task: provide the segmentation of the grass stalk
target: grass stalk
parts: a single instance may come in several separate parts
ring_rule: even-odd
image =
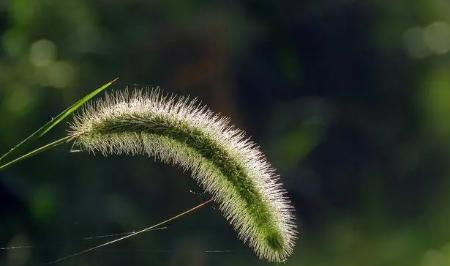
[[[42,146],[17,158],[4,164],[0,166],[0,171],[1,171],[5,170],[13,165],[38,154],[50,149],[69,142],[73,139],[73,136],[67,136],[62,138]]]

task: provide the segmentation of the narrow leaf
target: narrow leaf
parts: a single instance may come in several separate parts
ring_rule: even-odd
[[[10,156],[21,148],[32,143],[34,141],[45,135],[47,133],[55,126],[58,124],[88,101],[101,92],[107,88],[119,78],[117,78],[103,85],[90,93],[78,101],[48,122],[36,131],[22,141],[11,149],[6,153],[0,157],[0,162],[2,162],[6,157]]]

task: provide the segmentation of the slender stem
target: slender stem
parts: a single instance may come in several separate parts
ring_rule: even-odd
[[[30,141],[32,139],[36,137],[37,133],[35,132],[23,140],[0,157],[0,162],[2,162],[7,157],[12,154],[13,154],[13,152],[17,150],[26,143]]]
[[[38,154],[47,150],[55,147],[68,142],[74,137],[70,136],[67,136],[65,137],[57,140],[40,147],[34,150],[4,164],[0,166],[0,171],[2,171],[6,169],[14,164],[24,160]]]
[[[119,238],[113,240],[93,247],[80,251],[58,259],[50,262],[46,263],[46,265],[55,264],[74,257],[85,254],[94,250],[107,246],[143,233],[166,224],[181,217],[193,212],[203,207],[213,201],[212,198],[199,204],[195,206],[190,209],[180,213],[172,217],[153,225]]]

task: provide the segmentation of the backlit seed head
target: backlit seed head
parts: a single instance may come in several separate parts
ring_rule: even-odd
[[[220,117],[201,105],[194,99],[166,95],[157,90],[137,90],[130,94],[126,91],[114,93],[86,108],[75,118],[69,134],[76,139],[76,143],[81,149],[91,152],[100,152],[105,155],[116,154],[144,154],[166,163],[176,165],[191,172],[193,177],[207,191],[211,194],[223,214],[236,230],[240,239],[249,244],[260,258],[278,262],[284,261],[293,251],[297,234],[293,209],[276,173],[258,147],[240,130],[230,125],[227,118]]]

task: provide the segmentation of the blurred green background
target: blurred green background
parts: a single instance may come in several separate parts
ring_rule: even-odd
[[[231,117],[234,124],[248,131],[278,170],[295,206],[300,232],[295,253],[285,265],[419,265],[423,266],[450,265],[450,2],[443,0],[354,1],[350,0],[290,1],[246,0],[242,1],[48,0],[0,0],[0,153],[6,151],[24,137],[86,93],[117,76],[121,79],[112,87],[119,89],[129,86],[160,86],[169,92],[198,97],[215,111]],[[69,153],[70,147],[60,147],[0,173],[0,246],[30,246],[11,250],[0,248],[0,266],[40,265],[108,239],[85,240],[90,236],[131,231],[144,227],[192,206],[207,198],[186,173],[142,157],[94,157],[84,153]],[[166,230],[154,231],[58,264],[79,266],[98,265],[269,265],[255,257],[250,249],[242,243],[216,209],[207,207],[170,225]],[[47,139],[61,137],[68,127],[64,122]]]

